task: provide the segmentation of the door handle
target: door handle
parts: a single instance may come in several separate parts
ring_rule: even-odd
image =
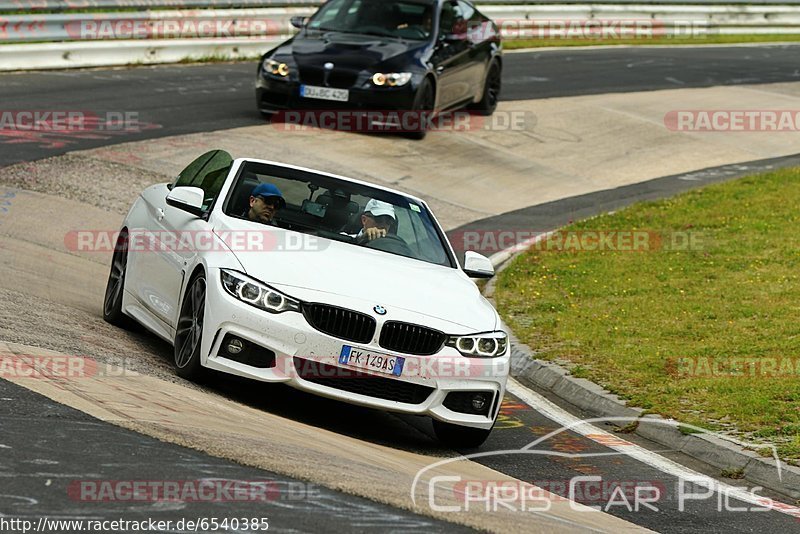
[[[165,210],[162,208],[158,208],[157,213],[158,214],[157,217],[158,221],[161,221],[165,216]]]

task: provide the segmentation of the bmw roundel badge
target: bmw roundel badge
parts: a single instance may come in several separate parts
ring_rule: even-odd
[[[387,312],[387,310],[383,307],[379,305],[377,305],[372,309],[379,315],[385,315]]]

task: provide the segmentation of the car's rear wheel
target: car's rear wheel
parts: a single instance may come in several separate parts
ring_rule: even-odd
[[[446,446],[456,449],[469,449],[476,448],[484,443],[491,433],[492,429],[485,430],[448,423],[433,419],[433,425],[434,431],[438,439]]]
[[[118,237],[112,258],[112,263],[104,296],[103,317],[105,321],[116,326],[123,327],[129,327],[130,321],[126,315],[122,311],[122,305],[127,264],[128,250],[128,231],[122,230]]]
[[[174,345],[174,361],[177,375],[187,379],[196,380],[202,377],[204,373],[200,361],[200,354],[201,350],[206,291],[206,277],[202,272],[192,279],[184,297],[179,316]]]
[[[479,114],[485,116],[489,116],[493,114],[496,109],[502,85],[502,71],[498,62],[493,61],[489,68],[485,82],[482,100],[471,107]]]
[[[421,140],[425,138],[427,134],[427,120],[433,112],[435,104],[435,93],[433,85],[427,77],[421,83],[417,91],[413,108],[413,111],[420,114],[421,125],[419,131],[411,132],[407,134],[409,138],[416,140]]]

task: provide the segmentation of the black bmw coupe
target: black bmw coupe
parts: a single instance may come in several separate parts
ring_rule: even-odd
[[[257,109],[266,116],[291,110],[416,111],[438,114],[468,106],[478,114],[489,115],[495,111],[501,87],[502,47],[497,26],[466,0],[328,0],[311,18],[295,17],[291,23],[300,29],[299,33],[263,56],[259,64],[256,86]]]

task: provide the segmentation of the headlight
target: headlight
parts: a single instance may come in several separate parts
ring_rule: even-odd
[[[271,59],[267,59],[263,65],[263,71],[268,74],[281,77],[286,77],[289,75],[290,71],[288,64],[279,62]]]
[[[373,75],[372,80],[373,84],[377,86],[388,86],[393,87],[406,85],[410,80],[413,74],[405,72],[407,73],[377,73]]]
[[[228,293],[239,300],[271,313],[281,313],[287,311],[301,312],[301,302],[286,295],[266,285],[235,271],[221,270],[221,281],[223,286]]]
[[[485,333],[466,336],[451,336],[445,345],[456,348],[462,355],[469,357],[492,358],[501,356],[505,354],[508,346],[508,340],[507,335],[503,332],[499,331],[497,332]]]

